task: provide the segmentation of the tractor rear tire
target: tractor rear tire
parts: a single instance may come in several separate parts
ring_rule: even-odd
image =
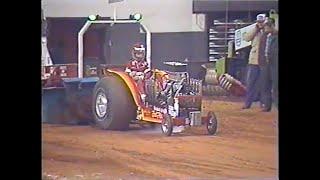
[[[118,77],[114,76],[106,76],[98,81],[94,87],[92,108],[94,117],[95,126],[96,126],[102,129],[109,130],[122,130],[120,131],[128,130],[129,128],[130,121],[136,119],[136,113],[137,107],[129,90],[124,81]]]
[[[217,130],[217,126],[218,124],[217,119],[214,113],[215,112],[210,111],[208,114],[208,120],[206,122],[206,127],[209,135],[213,135],[215,134]]]

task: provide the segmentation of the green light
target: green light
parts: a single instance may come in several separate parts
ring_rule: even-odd
[[[97,18],[97,16],[95,15],[92,15],[88,16],[88,19],[91,21],[95,21]]]
[[[138,20],[136,21],[140,21],[142,18],[142,14],[138,13],[136,13],[133,15],[133,19]]]

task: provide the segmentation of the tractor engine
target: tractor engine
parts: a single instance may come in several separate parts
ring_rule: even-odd
[[[187,72],[173,72],[155,71],[153,77],[146,81],[147,103],[148,101],[149,105],[161,108],[167,109],[169,114],[174,117],[189,117],[189,111],[199,111],[201,107],[201,90],[202,84],[201,80],[198,80],[190,78]]]

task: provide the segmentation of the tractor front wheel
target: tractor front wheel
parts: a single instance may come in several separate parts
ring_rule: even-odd
[[[216,133],[217,129],[217,119],[214,113],[215,112],[210,111],[208,114],[208,120],[206,122],[206,127],[209,135],[214,135]]]
[[[161,129],[164,135],[165,134],[167,136],[171,136],[173,131],[173,121],[170,115],[166,114],[165,114],[162,121],[161,128]]]

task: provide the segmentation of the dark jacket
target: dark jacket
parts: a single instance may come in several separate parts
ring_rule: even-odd
[[[278,61],[278,34],[276,31],[274,34],[273,32],[269,38],[270,38],[270,43],[268,47],[266,47],[267,49],[267,53],[266,53],[268,61],[269,61],[270,65],[276,65],[277,67]]]

